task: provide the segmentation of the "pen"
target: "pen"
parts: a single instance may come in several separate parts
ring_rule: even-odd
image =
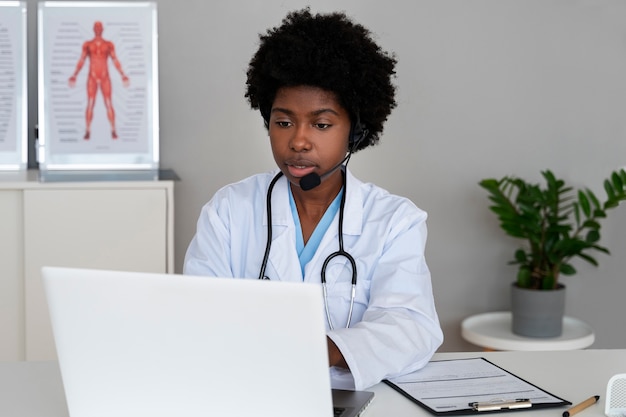
[[[494,411],[508,409],[515,409],[531,407],[532,405],[529,399],[516,399],[512,400],[495,400],[483,402],[474,402],[468,404],[476,411]]]
[[[598,401],[600,397],[599,395],[595,395],[584,401],[572,407],[563,413],[563,417],[570,417],[579,412],[594,404]]]

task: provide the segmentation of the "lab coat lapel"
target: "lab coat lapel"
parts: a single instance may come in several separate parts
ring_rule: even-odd
[[[344,220],[343,229],[344,235],[352,235],[357,236],[362,233],[363,219],[364,215],[363,210],[364,205],[361,188],[362,182],[353,176],[350,171],[346,168],[346,187],[347,191],[344,212]]]

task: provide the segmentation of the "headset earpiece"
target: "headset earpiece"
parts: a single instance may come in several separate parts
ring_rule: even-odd
[[[368,131],[360,121],[358,116],[356,122],[352,124],[349,137],[349,146],[351,150],[355,150],[368,134]]]

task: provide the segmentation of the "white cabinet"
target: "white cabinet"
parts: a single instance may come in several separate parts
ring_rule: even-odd
[[[23,359],[25,350],[24,341],[24,289],[23,276],[24,272],[23,255],[23,214],[22,193],[18,190],[0,190],[0,360],[10,360]]]
[[[28,176],[35,175],[29,172],[25,181],[0,181],[0,331],[2,343],[0,347],[0,360],[53,360],[56,356],[40,273],[43,265],[154,272],[173,272],[173,181],[111,181],[42,183]]]

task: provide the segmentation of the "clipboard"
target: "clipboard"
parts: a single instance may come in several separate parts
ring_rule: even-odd
[[[570,402],[552,394],[498,366],[483,357],[475,358],[431,361],[424,368],[409,374],[383,381],[393,389],[433,414],[438,416],[465,415],[528,410],[571,405]]]

